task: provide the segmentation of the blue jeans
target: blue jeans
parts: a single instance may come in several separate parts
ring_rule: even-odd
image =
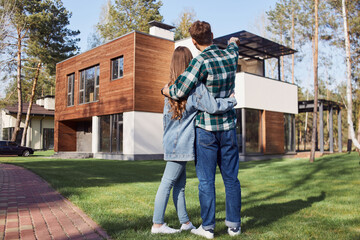
[[[239,156],[235,129],[226,131],[217,131],[211,132],[200,128],[196,128],[196,171],[199,182],[199,198],[201,210],[201,215],[203,228],[207,230],[215,228],[215,178],[216,168],[218,164],[222,176],[225,187],[226,201],[226,218],[225,220],[226,226],[233,228],[239,227],[241,222],[240,214],[241,210],[241,192],[240,183],[238,179],[239,161]]]
[[[186,162],[177,161],[168,161],[165,168],[162,179],[155,198],[155,202],[153,219],[153,223],[160,224],[164,224],[164,216],[170,193],[172,187],[173,189],[173,199],[180,223],[182,224],[188,222],[189,218],[186,209],[185,197],[186,173]]]

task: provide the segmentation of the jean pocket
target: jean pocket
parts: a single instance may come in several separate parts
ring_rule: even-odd
[[[210,146],[215,144],[216,143],[216,139],[212,132],[211,132],[204,130],[198,130],[197,140],[198,144],[199,144],[203,146]]]

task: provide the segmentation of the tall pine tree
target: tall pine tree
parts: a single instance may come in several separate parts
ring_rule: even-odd
[[[108,41],[125,34],[132,30],[136,30],[144,32],[149,32],[149,27],[148,22],[155,20],[158,21],[164,20],[159,11],[159,10],[162,5],[162,1],[150,0],[115,0],[114,4],[107,2],[108,7],[106,7],[107,11],[105,16],[97,25],[97,29],[101,37],[106,41]]]

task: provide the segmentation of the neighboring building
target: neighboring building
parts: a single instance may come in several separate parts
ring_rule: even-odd
[[[189,46],[194,56],[199,53],[192,44],[190,39],[181,40],[175,43],[171,26],[156,22],[151,22],[150,34],[134,31],[105,44],[57,64],[56,77],[55,140],[55,151],[61,153],[92,153],[95,158],[124,159],[130,160],[143,159],[162,159],[162,136],[163,132],[162,113],[164,100],[159,90],[168,82],[171,57],[175,47],[180,45]],[[295,85],[264,77],[266,59],[294,53],[295,51],[261,37],[244,31],[213,40],[221,47],[226,47],[226,41],[233,35],[239,36],[241,40],[239,67],[236,79],[236,90],[238,122],[238,136],[240,153],[244,156],[250,154],[280,154],[295,150],[294,129],[294,116],[297,112],[297,86]]]
[[[28,128],[26,138],[26,142],[25,146],[30,147],[37,150],[45,150],[54,148],[54,120],[55,100],[55,96],[46,96],[39,99],[33,104]],[[10,140],[16,124],[16,120],[18,108],[16,104],[13,106],[8,106],[1,110],[0,119],[0,138],[3,140]],[[20,130],[17,136],[16,142],[20,144],[23,132],[28,107],[28,103],[23,103],[22,118],[20,126]]]

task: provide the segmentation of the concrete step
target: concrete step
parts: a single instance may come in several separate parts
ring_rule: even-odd
[[[68,159],[78,159],[93,158],[93,153],[77,152],[57,152],[51,157],[55,158]]]

